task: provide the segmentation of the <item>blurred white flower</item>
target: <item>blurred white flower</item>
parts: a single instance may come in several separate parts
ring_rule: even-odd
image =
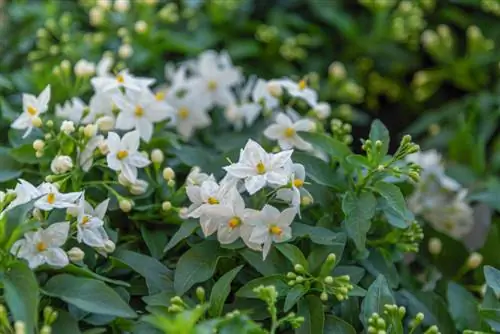
[[[71,158],[71,157],[64,155],[59,155],[54,158],[51,163],[50,167],[52,172],[57,175],[58,174],[62,174],[67,172],[73,168],[73,162]]]
[[[174,108],[173,118],[171,124],[176,127],[177,132],[185,139],[189,139],[193,134],[196,129],[204,128],[210,125],[212,121],[208,113],[208,100],[201,98],[196,94],[192,93],[188,93],[182,97],[172,96],[168,101],[170,105]]]
[[[61,131],[69,135],[75,131],[75,127],[73,122],[71,121],[66,120],[61,123],[60,131]]]
[[[319,102],[313,109],[313,111],[317,118],[321,120],[323,120],[329,117],[331,113],[331,108],[329,104],[325,102]]]
[[[302,131],[308,132],[314,130],[315,126],[315,123],[307,119],[303,119],[293,122],[285,113],[278,113],[275,119],[276,123],[269,125],[264,131],[264,135],[270,139],[277,140],[281,149],[286,149],[297,148],[301,150],[311,150],[313,146],[301,138],[297,132]]]
[[[76,76],[81,77],[88,77],[94,75],[96,70],[96,66],[95,64],[84,59],[79,59],[74,66],[74,72]]]
[[[253,89],[252,98],[255,103],[262,103],[265,107],[269,109],[273,109],[279,106],[279,100],[275,97],[280,95],[281,85],[271,82],[269,83],[262,79],[258,79]]]
[[[32,131],[34,126],[33,122],[38,123],[39,119],[39,116],[47,111],[51,93],[50,85],[48,85],[40,94],[38,97],[30,94],[23,94],[22,98],[23,102],[23,112],[11,125],[12,128],[19,130],[26,130],[23,136],[23,138],[27,137]]]
[[[299,98],[307,102],[309,106],[314,107],[318,102],[318,97],[316,91],[308,87],[306,81],[302,80],[297,83],[289,79],[274,79],[268,83],[276,83],[282,86],[292,97]]]
[[[186,178],[186,185],[191,186],[196,185],[198,186],[202,184],[205,180],[209,179],[210,176],[208,174],[201,172],[200,168],[198,167],[193,167],[192,169]]]
[[[228,106],[225,110],[225,114],[227,121],[233,125],[236,130],[241,130],[245,126],[249,127],[253,124],[259,115],[261,110],[261,106],[255,103],[246,103],[238,105],[232,104]]]
[[[79,151],[78,158],[79,164],[81,167],[83,171],[88,172],[92,166],[93,164],[94,159],[93,158],[95,150],[100,146],[98,145],[104,141],[104,136],[100,135],[98,135],[91,138],[90,139],[85,146],[85,147],[80,153]]]
[[[303,187],[305,180],[306,175],[304,166],[298,163],[294,163],[291,167],[292,170],[290,180],[287,186],[278,190],[275,197],[289,203],[299,211],[302,197],[312,198],[311,194]]]
[[[91,247],[98,248],[103,248],[106,242],[109,238],[103,226],[105,222],[103,222],[109,203],[109,198],[99,204],[94,208],[82,197],[78,205],[77,228],[77,241],[81,243],[82,242]]]
[[[16,195],[14,201],[10,202],[6,209],[7,210],[20,205],[25,204],[36,198],[40,197],[42,195],[36,187],[30,183],[22,179],[18,179],[16,186],[13,191]]]
[[[99,93],[113,92],[117,92],[117,89],[121,88],[125,88],[127,90],[139,91],[144,88],[148,87],[154,83],[156,79],[148,78],[142,78],[136,77],[130,74],[127,69],[124,69],[115,76],[108,75],[95,77],[91,79],[91,83],[93,86],[95,91]]]
[[[88,112],[82,120],[82,124],[96,123],[100,127],[98,120],[104,117],[110,118],[113,122],[110,131],[114,126],[114,118],[113,109],[114,105],[113,96],[115,94],[109,93],[97,93],[93,95],[90,99],[88,108]]]

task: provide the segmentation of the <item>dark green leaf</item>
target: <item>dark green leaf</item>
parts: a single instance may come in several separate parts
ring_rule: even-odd
[[[323,334],[356,334],[356,331],[350,324],[339,318],[331,315],[327,315],[325,318],[325,324],[323,332]]]
[[[146,224],[141,224],[141,234],[151,254],[155,259],[159,259],[163,256],[163,252],[167,243],[167,236],[164,232],[148,228]]]
[[[54,324],[52,324],[52,333],[62,333],[81,334],[81,332],[78,325],[78,321],[68,312],[62,310],[58,310],[58,315],[56,320]]]
[[[357,249],[361,251],[365,250],[366,237],[371,225],[371,220],[375,212],[376,204],[376,200],[372,193],[368,192],[364,192],[357,196],[353,193],[347,193],[343,200],[342,205],[343,211],[346,216],[345,223],[345,228],[349,237],[354,241]]]
[[[385,277],[380,274],[375,281],[371,284],[365,297],[362,302],[361,309],[360,319],[364,324],[366,329],[368,325],[368,320],[373,313],[383,314],[384,309],[384,305],[388,304],[390,305],[395,304],[395,300],[391,290],[388,285],[387,281]]]
[[[305,320],[301,327],[295,330],[295,334],[313,334],[322,333],[324,328],[325,316],[322,302],[317,296],[313,295],[309,295],[299,301],[298,306],[298,310],[297,315],[304,317]]]
[[[296,304],[299,300],[303,296],[308,292],[302,284],[297,284],[290,289],[287,294],[286,297],[284,305],[284,311],[287,312]]]
[[[385,156],[388,152],[389,145],[390,139],[389,132],[388,130],[380,120],[376,119],[372,123],[370,132],[369,137],[371,141],[375,144],[376,141],[379,140],[381,141],[383,145],[382,146],[380,156],[381,157]]]
[[[323,245],[338,245],[344,247],[346,239],[345,234],[341,233],[336,233],[326,228],[319,226],[312,226],[296,222],[294,222],[292,231],[294,237],[309,237],[313,243]]]
[[[491,329],[496,332],[500,332],[500,309],[496,308],[497,309],[481,308],[479,312],[482,318],[485,321],[490,325]]]
[[[253,267],[260,273],[265,276],[277,274],[281,273],[287,270],[288,266],[287,265],[286,260],[276,249],[272,248],[267,256],[266,260],[262,260],[262,253],[245,248],[246,249],[241,250],[240,254],[246,261],[249,264]]]
[[[181,225],[177,231],[170,240],[166,246],[164,250],[165,254],[167,252],[174,247],[180,242],[188,237],[194,233],[199,226],[200,226],[198,221],[196,220],[185,220]]]
[[[210,303],[209,314],[213,317],[217,317],[221,316],[224,304],[231,290],[231,283],[239,272],[244,266],[241,265],[224,274],[215,284],[212,289],[210,297]]]
[[[392,184],[380,181],[373,185],[373,189],[385,199],[387,206],[392,212],[402,220],[389,220],[390,224],[392,221],[392,223],[401,221],[401,224],[398,224],[394,227],[401,228],[405,228],[409,226],[409,224],[414,218],[413,216],[407,208],[405,200],[401,191],[397,186]]]
[[[318,184],[326,186],[331,187],[337,190],[340,190],[345,187],[345,181],[340,175],[336,173],[334,169],[330,167],[327,163],[320,159],[304,153],[295,152],[292,158],[294,162],[304,165],[306,172],[307,176],[312,180]]]
[[[299,264],[303,266],[307,270],[308,266],[308,263],[304,255],[300,249],[292,244],[283,243],[281,244],[277,244],[276,247],[292,264],[292,265]]]
[[[451,281],[448,285],[447,295],[449,311],[455,323],[457,330],[463,331],[464,329],[481,330],[479,311],[478,304],[474,296],[461,286]]]
[[[497,269],[487,265],[485,266],[484,267],[484,273],[486,281],[486,284],[494,290],[495,294],[500,295],[500,270]]]
[[[361,261],[361,264],[366,268],[368,272],[374,276],[378,276],[380,274],[387,278],[391,288],[395,289],[399,284],[399,275],[397,270],[394,264],[389,260],[384,257],[380,251],[376,250],[372,250],[368,258]]]
[[[22,175],[22,169],[20,164],[10,156],[10,152],[8,148],[0,147],[0,159],[1,163],[0,174],[0,183],[15,179]]]
[[[312,144],[315,148],[319,149],[324,152],[335,160],[340,161],[342,160],[352,153],[348,146],[340,141],[336,139],[320,133],[306,132],[300,134],[303,139]]]
[[[282,275],[272,275],[270,276],[262,277],[252,280],[247,283],[236,292],[236,296],[240,297],[249,298],[257,298],[257,294],[252,290],[261,285],[265,286],[274,285],[279,297],[284,297],[289,289],[289,287],[285,281]]]

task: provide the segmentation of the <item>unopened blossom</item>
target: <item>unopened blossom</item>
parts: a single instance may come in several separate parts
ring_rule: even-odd
[[[174,108],[174,112],[172,116],[172,120],[171,124],[176,127],[177,132],[185,139],[189,139],[193,134],[195,130],[204,128],[209,126],[212,121],[208,113],[209,101],[198,96],[194,93],[188,93],[182,97],[171,97],[169,100],[169,104]]]
[[[126,130],[136,129],[139,133],[141,138],[148,143],[151,140],[154,128],[154,124],[162,121],[172,116],[174,112],[173,108],[163,101],[158,101],[153,93],[148,89],[144,89],[138,92],[129,91],[124,95],[116,95],[114,100],[117,106],[121,111],[117,117],[115,125],[117,129]]]
[[[78,200],[83,193],[79,192],[61,193],[55,185],[50,183],[43,183],[37,188],[41,197],[37,200],[35,202],[34,206],[39,209],[45,211],[49,211],[55,208],[59,209],[75,207]]]
[[[69,222],[52,223],[47,229],[39,229],[35,232],[26,232],[23,239],[16,241],[12,247],[11,253],[19,258],[27,260],[30,268],[34,269],[45,263],[51,266],[59,268],[66,266],[70,262],[66,253],[61,247],[65,244],[68,237],[70,225]]]
[[[59,155],[54,158],[51,163],[50,167],[52,172],[57,175],[58,174],[63,174],[69,171],[73,168],[73,162],[71,157],[64,155]]]
[[[85,103],[79,98],[75,97],[70,100],[66,101],[63,105],[56,105],[55,110],[56,116],[62,119],[71,121],[75,123],[79,123],[82,117],[86,107]]]
[[[66,120],[64,121],[63,121],[60,128],[61,132],[62,132],[69,135],[75,131],[75,127],[73,122],[71,121]]]
[[[139,134],[136,130],[125,134],[121,139],[116,133],[112,132],[109,133],[106,141],[109,151],[107,155],[107,163],[109,168],[119,172],[121,171],[128,180],[133,183],[137,180],[138,168],[143,168],[149,165],[151,162],[138,151],[140,140]]]
[[[141,195],[145,193],[147,191],[149,184],[147,181],[138,179],[128,187],[131,194],[136,195]]]
[[[258,215],[257,215],[252,218],[254,227],[249,240],[250,242],[263,245],[263,259],[265,260],[270,250],[272,243],[280,243],[289,240],[292,236],[291,224],[295,217],[297,212],[295,208],[288,208],[281,212],[271,205],[265,205]]]
[[[312,145],[301,138],[298,132],[302,131],[306,132],[314,130],[315,126],[315,123],[307,119],[302,119],[294,122],[284,113],[279,113],[276,117],[276,122],[265,129],[264,135],[270,139],[277,140],[281,149],[297,148],[301,150],[312,150]]]
[[[26,130],[23,136],[23,138],[27,137],[32,131],[34,126],[33,122],[37,123],[40,119],[39,116],[47,111],[51,93],[50,86],[49,84],[40,94],[38,97],[30,94],[23,94],[22,98],[23,102],[23,111],[21,115],[11,124],[11,127],[18,130]]]
[[[289,177],[289,172],[284,168],[290,161],[292,150],[285,151],[274,154],[268,153],[257,143],[250,139],[245,146],[240,152],[240,156],[238,162],[224,168],[229,174],[238,179],[244,179],[246,190],[252,195],[268,184],[278,186],[286,185]]]
[[[204,181],[210,178],[211,177],[207,174],[200,171],[202,170],[198,167],[193,167],[190,172],[186,178],[186,184],[187,186],[191,186],[195,185],[197,186],[201,185]]]
[[[318,102],[318,97],[316,91],[308,87],[306,80],[300,80],[299,82],[295,82],[289,79],[277,79],[269,81],[277,84],[282,86],[292,97],[301,99],[307,102],[309,106],[314,107]]]
[[[76,76],[81,77],[88,77],[94,74],[96,70],[96,68],[95,64],[84,59],[79,59],[81,60],[77,61],[74,67],[74,72]]]
[[[298,163],[294,163],[291,167],[292,170],[289,182],[287,186],[279,189],[276,194],[276,198],[280,199],[286,202],[299,209],[301,202],[302,197],[312,198],[311,194],[303,187],[305,182],[305,169],[303,165]]]
[[[331,108],[329,104],[325,102],[319,102],[313,109],[313,111],[317,118],[321,120],[323,120],[329,117],[331,113]]]
[[[82,242],[91,247],[98,248],[103,248],[106,242],[109,238],[103,226],[104,224],[104,219],[109,203],[109,199],[104,200],[94,208],[82,197],[78,205],[77,228],[77,241],[81,243]]]

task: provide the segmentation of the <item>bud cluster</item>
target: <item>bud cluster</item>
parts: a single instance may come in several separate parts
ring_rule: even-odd
[[[385,304],[382,316],[377,313],[373,313],[368,320],[368,328],[367,333],[372,334],[383,334],[390,333],[393,326],[398,326],[403,329],[403,320],[406,314],[406,310],[404,306],[391,305]],[[424,318],[424,313],[417,313],[415,317],[410,321],[409,325],[410,333],[413,333],[417,327],[421,324]],[[437,326],[432,326],[426,330],[423,334],[436,334],[440,333]]]
[[[329,77],[329,83],[330,87],[329,91],[332,95],[332,98],[342,102],[349,103],[359,103],[363,101],[365,95],[365,91],[363,87],[359,85],[353,80],[347,77],[347,72],[344,64],[338,61],[335,61],[330,64],[328,71]]]
[[[396,243],[397,248],[404,252],[414,252],[414,253],[418,252],[420,242],[423,240],[424,236],[422,227],[417,223],[419,222],[413,221],[407,229],[403,231],[398,242]]]
[[[418,37],[427,24],[424,18],[424,12],[417,2],[405,0],[400,2],[396,10],[392,13],[391,26],[391,33],[394,40],[408,44],[412,48],[416,48],[418,45]]]
[[[352,143],[353,139],[352,134],[351,136],[352,128],[351,124],[343,122],[343,121],[337,118],[333,118],[330,123],[332,135],[334,138],[348,145]]]

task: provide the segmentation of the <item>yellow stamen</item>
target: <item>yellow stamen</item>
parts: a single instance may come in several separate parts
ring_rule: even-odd
[[[116,76],[116,79],[118,83],[124,83],[125,80],[124,79],[123,75],[120,74]]]
[[[217,85],[218,86],[216,81],[212,80],[208,82],[208,90],[211,91],[215,91],[217,89]]]
[[[209,197],[207,200],[208,203],[212,205],[217,204],[219,204],[219,201],[214,197]]]
[[[155,94],[155,98],[157,101],[161,101],[165,99],[165,93],[160,91]]]
[[[27,107],[27,111],[31,116],[35,116],[37,113],[37,109],[34,107],[30,105]]]
[[[304,182],[303,180],[299,179],[294,179],[293,181],[293,185],[298,188],[303,186]]]
[[[269,232],[272,234],[279,236],[281,235],[283,231],[282,228],[279,227],[275,225],[272,225],[271,227],[270,225]]]
[[[265,165],[261,162],[259,162],[256,166],[257,173],[260,174],[264,174],[266,171]]]
[[[182,119],[186,119],[189,115],[189,111],[186,107],[182,107],[178,109],[178,116]]]
[[[307,84],[306,80],[300,80],[298,84],[300,90],[305,90],[303,89],[307,88]]]
[[[36,244],[36,249],[40,252],[41,252],[45,251],[48,247],[45,243],[41,241]]]
[[[137,105],[135,109],[135,116],[140,118],[141,117],[144,115],[144,110],[141,106]]]
[[[290,127],[285,129],[285,135],[286,137],[290,137],[294,136],[296,132],[294,128],[293,128]]]
[[[121,160],[125,159],[128,155],[128,151],[124,150],[120,150],[117,154],[117,158],[120,160]]]
[[[90,220],[89,216],[84,216],[82,219],[82,220],[81,224],[83,225],[88,223]]]
[[[228,226],[232,229],[236,228],[237,227],[241,224],[241,221],[239,217],[232,217],[228,222]]]
[[[50,204],[54,204],[56,199],[56,197],[54,193],[48,193],[47,196],[47,202]]]

